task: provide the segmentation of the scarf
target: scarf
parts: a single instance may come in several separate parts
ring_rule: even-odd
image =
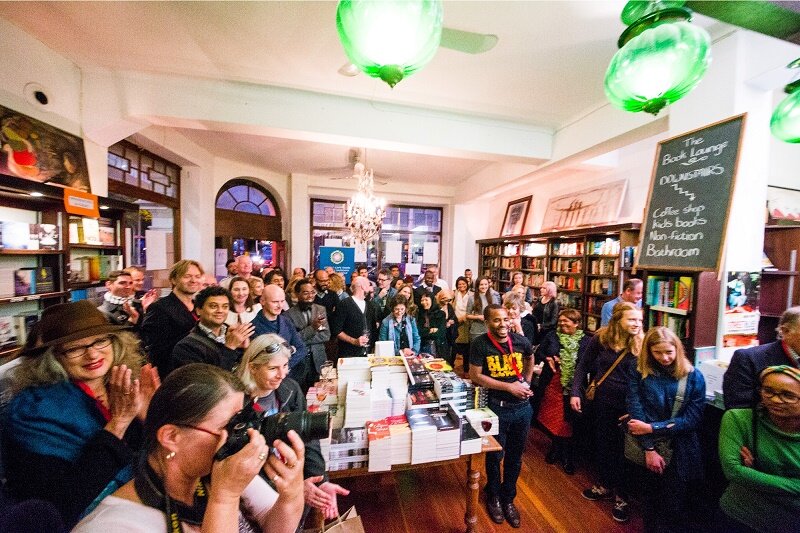
[[[568,335],[556,330],[561,348],[559,352],[561,374],[560,375],[560,381],[565,390],[571,388],[574,376],[580,342],[584,336],[584,331],[579,329],[574,334]]]
[[[134,297],[123,298],[112,295],[110,291],[106,291],[103,296],[104,300],[109,303],[115,305],[123,305],[132,301]]]
[[[403,318],[399,324],[395,321],[393,316],[387,317],[390,321],[388,331],[389,340],[394,342],[396,354],[400,349],[400,340],[396,336],[396,329],[404,329],[408,340],[409,346],[412,350],[414,346],[411,323],[408,316],[403,317]]]

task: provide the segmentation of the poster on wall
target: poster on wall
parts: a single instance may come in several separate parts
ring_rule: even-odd
[[[558,231],[612,223],[618,220],[620,211],[627,187],[627,180],[619,180],[612,182],[551,198],[548,202],[542,225],[542,232]]]
[[[0,106],[0,173],[39,182],[74,188],[83,191],[90,192],[90,184],[84,147],[82,139],[45,123],[2,106]]]
[[[349,281],[352,272],[355,266],[355,249],[351,247],[332,247],[324,246],[319,248],[319,268],[324,269],[331,267],[337,273],[343,276],[345,280]]]
[[[761,272],[728,272],[726,290],[726,302],[723,320],[723,346],[727,348],[738,348],[757,345],[758,326],[760,317],[758,301],[759,297]]]

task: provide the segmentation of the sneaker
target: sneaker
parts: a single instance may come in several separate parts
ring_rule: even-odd
[[[595,485],[590,488],[583,491],[582,495],[585,499],[593,501],[608,499],[612,497],[611,491]]]
[[[620,499],[616,499],[615,502],[614,507],[612,510],[612,516],[615,521],[622,523],[628,522],[630,517],[629,504],[624,500]]]

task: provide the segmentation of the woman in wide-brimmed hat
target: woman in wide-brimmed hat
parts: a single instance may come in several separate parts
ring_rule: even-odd
[[[33,333],[35,341],[26,345],[21,355],[22,361],[11,376],[12,399],[7,407],[3,425],[3,456],[8,486],[13,496],[20,499],[36,498],[50,501],[56,505],[68,525],[73,524],[81,513],[121,469],[130,464],[141,433],[141,424],[152,396],[159,384],[157,371],[148,365],[142,367],[143,358],[137,338],[122,326],[112,325],[88,300],[52,306],[45,310]]]

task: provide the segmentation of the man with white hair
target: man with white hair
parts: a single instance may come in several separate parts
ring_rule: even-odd
[[[237,271],[236,276],[241,277],[247,280],[251,277],[253,269],[253,264],[252,259],[249,254],[244,254],[236,257]],[[229,290],[231,281],[235,276],[229,276],[220,280],[219,285]]]
[[[338,342],[338,353],[339,357],[365,356],[368,352],[371,338],[374,328],[374,309],[367,301],[372,291],[372,286],[366,277],[356,276],[350,286],[351,296],[341,301],[336,309],[331,326],[332,334],[336,335]]]

